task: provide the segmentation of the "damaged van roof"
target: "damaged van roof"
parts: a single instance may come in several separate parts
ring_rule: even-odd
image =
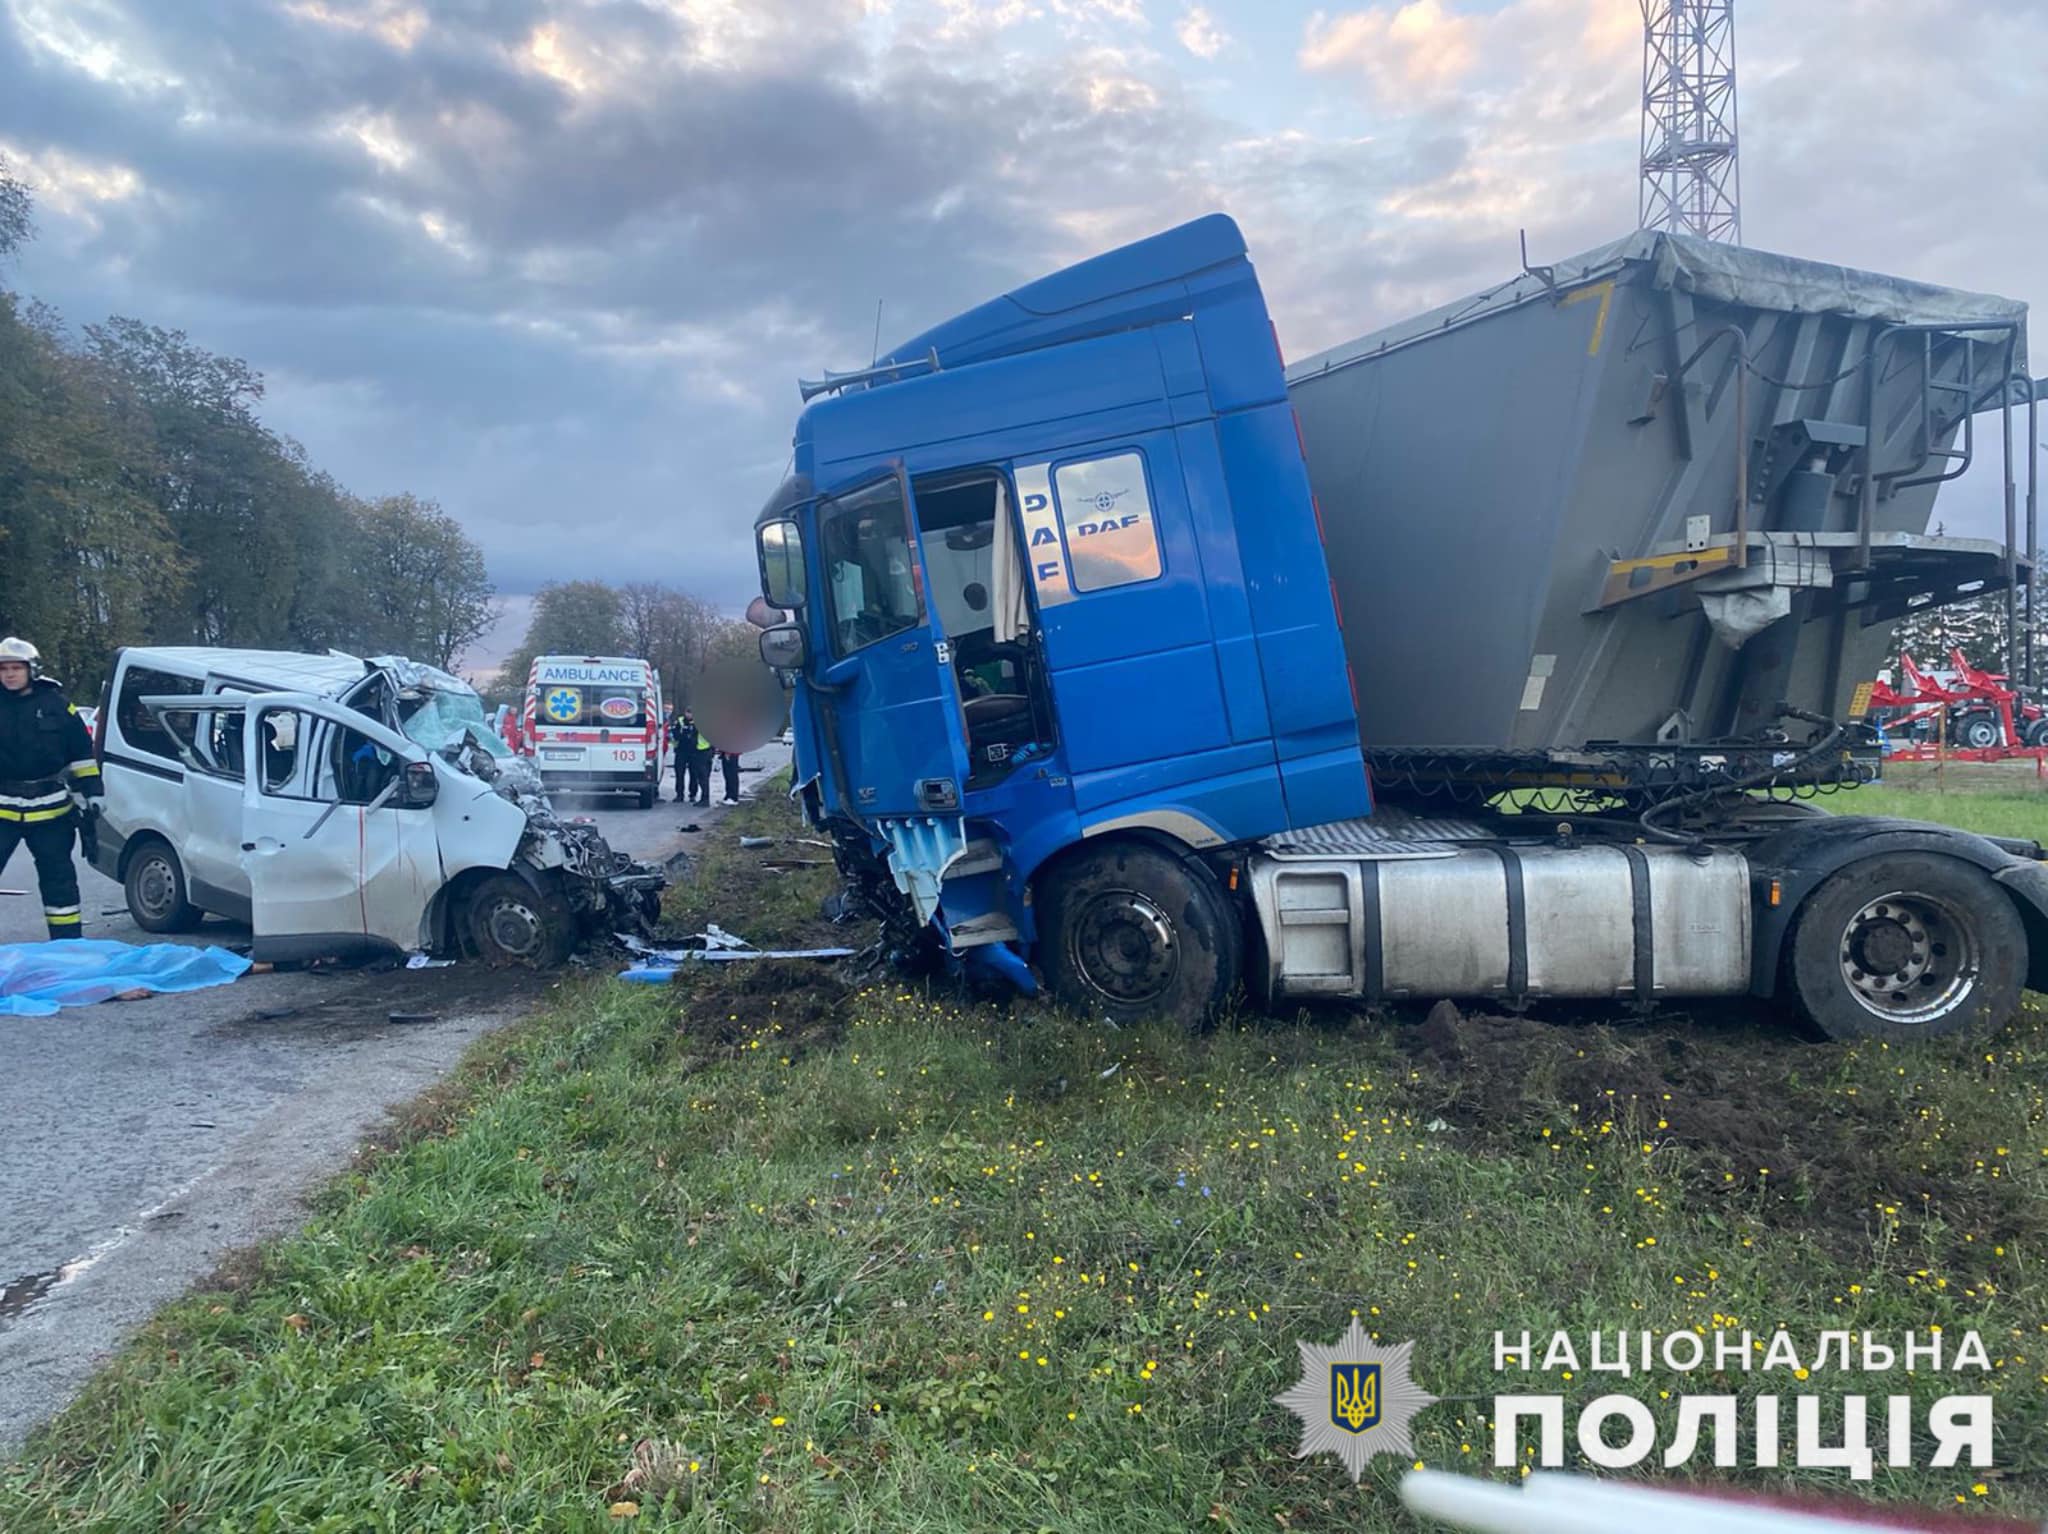
[[[473,693],[471,685],[435,666],[392,655],[365,658],[334,651],[320,653],[195,646],[138,646],[129,652],[142,665],[167,665],[231,681],[254,685],[269,691],[301,692],[336,698],[377,670],[388,671],[400,687]]]

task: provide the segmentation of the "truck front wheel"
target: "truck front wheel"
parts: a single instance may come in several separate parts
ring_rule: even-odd
[[[465,917],[469,939],[480,957],[489,964],[545,968],[563,963],[574,945],[575,927],[573,913],[558,893],[537,890],[515,874],[496,874],[477,885],[468,902]]]
[[[1790,969],[1794,988],[1805,1014],[1830,1038],[1902,1041],[1996,1028],[2012,1017],[2018,1006],[2029,955],[2024,925],[2007,894],[1980,868],[1938,854],[1908,854],[1856,863],[1829,878],[1808,901],[1793,936]]]
[[[1242,938],[1238,916],[1206,870],[1149,845],[1123,841],[1084,850],[1055,868],[1041,890],[1038,915],[1042,967],[1054,997],[1074,1010],[1124,1023],[1159,1015],[1176,1019],[1192,1030],[1205,1025],[1228,1001],[1240,981]]]

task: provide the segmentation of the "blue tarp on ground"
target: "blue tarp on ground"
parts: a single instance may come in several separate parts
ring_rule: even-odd
[[[173,944],[134,945],[108,940],[0,944],[0,1016],[47,1016],[62,1007],[94,1004],[130,991],[183,992],[230,983],[249,969],[250,960],[218,947],[197,948]]]

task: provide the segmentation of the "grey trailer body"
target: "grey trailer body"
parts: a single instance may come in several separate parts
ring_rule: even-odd
[[[1997,453],[1995,433],[1968,424],[2025,376],[2025,305],[1670,235],[1644,233],[1296,364],[1287,371],[1343,616],[1366,747],[1569,751],[1589,743],[1702,744],[1756,736],[1774,726],[1780,704],[1844,718],[1857,682],[1873,676],[1905,607],[2002,587],[2025,574],[2007,544],[1926,536],[1938,488],[1971,451]]]

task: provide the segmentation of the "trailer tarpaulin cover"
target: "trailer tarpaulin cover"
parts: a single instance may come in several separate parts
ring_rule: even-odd
[[[32,942],[0,945],[0,1016],[37,1017],[51,1015],[62,1007],[88,1005],[136,991],[159,993],[184,992],[230,983],[250,969],[250,960],[218,947],[199,948],[174,944],[132,945],[112,940],[80,940],[64,942]]]
[[[1664,232],[1640,231],[1550,267],[1556,289],[1572,290],[1617,276],[1631,265],[1649,266],[1653,287],[1687,293],[1699,299],[1771,312],[1833,314],[1891,324],[1947,325],[1966,330],[1971,322],[2003,323],[2024,320],[2028,306],[2017,301]],[[1550,294],[1551,286],[1533,273],[1307,358],[1288,368],[1289,381],[1372,355]],[[2017,370],[2025,365],[2024,351],[2014,359]]]

